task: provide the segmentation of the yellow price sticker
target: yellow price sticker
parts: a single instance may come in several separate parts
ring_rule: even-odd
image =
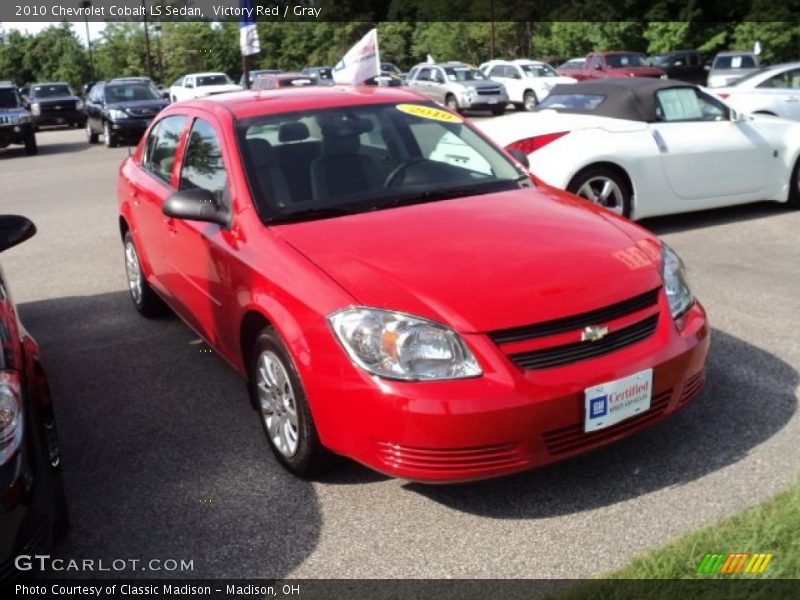
[[[452,123],[462,123],[463,119],[446,111],[427,106],[412,104],[399,104],[395,107],[400,111],[412,115],[427,119]]]

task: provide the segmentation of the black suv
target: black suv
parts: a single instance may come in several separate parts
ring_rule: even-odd
[[[0,148],[4,148],[11,144],[17,144],[24,145],[26,154],[31,155],[36,154],[38,150],[31,115],[16,86],[9,82],[0,82]]]
[[[101,132],[107,147],[114,147],[124,140],[138,142],[151,121],[168,103],[150,81],[142,79],[125,78],[95,83],[86,100],[86,133],[89,143],[96,143]]]
[[[675,51],[650,57],[650,64],[663,70],[670,79],[674,79],[698,85],[705,85],[707,74],[703,59],[698,51],[690,50],[685,50],[681,51]]]
[[[34,126],[37,127],[49,125],[64,125],[79,128],[84,127],[85,119],[82,100],[74,94],[69,85],[63,82],[51,82],[49,83],[37,83],[30,86],[29,97]]]

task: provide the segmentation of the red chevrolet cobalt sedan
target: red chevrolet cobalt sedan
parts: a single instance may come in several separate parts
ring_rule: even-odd
[[[680,258],[656,237],[627,220],[561,191],[536,187],[518,162],[488,141],[461,117],[401,88],[332,88],[233,93],[173,105],[161,112],[119,172],[119,223],[131,296],[136,309],[147,317],[169,306],[249,381],[251,398],[277,460],[298,476],[316,475],[332,453],[345,455],[386,474],[421,481],[460,481],[496,476],[546,464],[611,442],[654,424],[692,400],[702,387],[710,337],[705,312],[689,291]]]

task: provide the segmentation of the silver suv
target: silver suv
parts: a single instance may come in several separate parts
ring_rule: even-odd
[[[452,110],[460,112],[468,110],[490,110],[495,115],[503,115],[509,100],[504,84],[489,80],[481,71],[467,64],[458,62],[434,63],[420,64],[412,68],[407,79],[407,85],[413,90],[445,105]]]

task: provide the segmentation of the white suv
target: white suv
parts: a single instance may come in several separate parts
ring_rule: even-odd
[[[510,100],[517,109],[531,110],[545,97],[556,84],[576,83],[576,78],[560,76],[553,67],[543,62],[526,59],[509,60],[493,60],[481,65],[480,70],[492,80],[504,84]]]

